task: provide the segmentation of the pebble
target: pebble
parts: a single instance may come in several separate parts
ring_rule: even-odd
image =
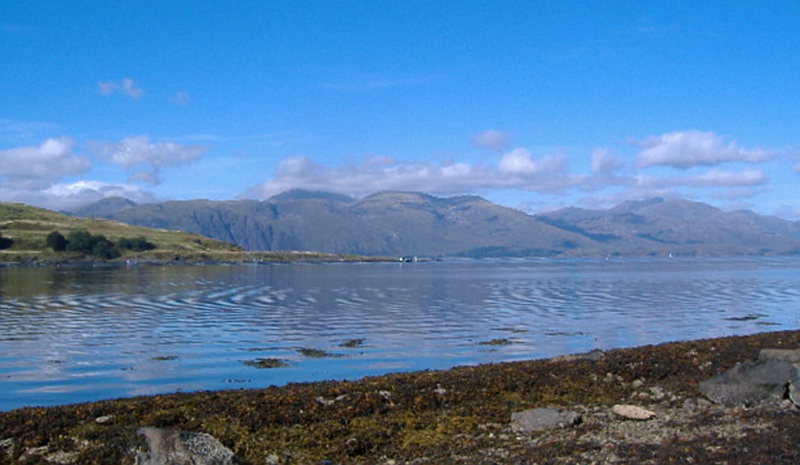
[[[612,407],[612,412],[621,417],[634,420],[647,420],[655,416],[655,413],[649,410],[639,406],[627,404],[617,404]]]

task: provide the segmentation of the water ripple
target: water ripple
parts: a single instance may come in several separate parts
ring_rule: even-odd
[[[0,269],[0,390],[8,394],[0,400],[0,410],[31,404],[49,404],[177,390],[226,388],[233,381],[245,388],[325,378],[349,378],[398,370],[441,368],[459,365],[549,356],[561,353],[797,327],[800,303],[800,265],[793,261],[716,261],[712,263],[685,261],[598,262],[542,261],[452,262],[408,264],[169,267],[100,270]],[[287,360],[289,367],[261,371],[245,363],[263,357]],[[317,358],[302,354],[331,354]]]

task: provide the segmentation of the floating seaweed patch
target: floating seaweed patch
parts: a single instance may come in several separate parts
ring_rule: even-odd
[[[506,327],[497,327],[499,328],[494,328],[495,331],[499,331],[513,333],[520,334],[529,332],[529,330],[524,328]]]
[[[253,360],[246,360],[242,362],[243,364],[257,368],[262,369],[268,369],[279,368],[288,366],[287,362],[281,359],[275,358],[260,358]]]
[[[765,315],[755,314],[748,314],[742,316],[730,317],[724,318],[724,320],[731,321],[749,321],[756,320]]]
[[[241,384],[250,383],[253,381],[250,379],[244,379],[237,378],[233,379],[229,379],[225,380],[226,383],[237,384]]]
[[[583,332],[579,331],[548,331],[550,332],[545,332],[545,335],[550,336],[582,336],[586,335]]]
[[[151,358],[151,360],[156,361],[172,361],[177,359],[179,357],[172,355],[167,355],[165,356],[156,356]]]
[[[350,339],[346,341],[339,345],[340,347],[349,348],[357,348],[362,347],[365,341],[365,338],[356,338],[354,339]]]
[[[328,352],[324,350],[312,348],[300,348],[296,350],[300,354],[306,357],[313,358],[322,358],[339,357],[339,355]]]
[[[498,346],[509,345],[513,344],[513,341],[507,338],[496,338],[491,340],[479,342],[479,345],[492,346]]]
[[[279,350],[283,349],[281,347],[273,346],[271,347],[250,347],[241,349],[241,350],[249,352],[262,352]]]

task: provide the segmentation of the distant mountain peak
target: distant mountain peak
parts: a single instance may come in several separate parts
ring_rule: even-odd
[[[301,200],[310,200],[314,199],[341,202],[351,202],[355,200],[347,195],[315,190],[299,189],[293,189],[270,197],[267,201],[274,202],[279,202]]]
[[[741,255],[800,254],[800,223],[744,212],[727,212],[704,203],[678,198],[656,198],[626,202],[610,209],[598,210],[570,208],[534,215],[496,204],[477,196],[440,197],[418,192],[392,191],[378,192],[357,200],[341,194],[300,189],[284,192],[263,201],[176,201],[136,206],[126,199],[101,202],[90,215],[156,228],[184,230],[231,242],[250,250],[311,250],[325,252],[393,256],[578,256],[589,257],[626,256]],[[102,206],[115,206],[123,209],[104,215],[98,214]]]
[[[662,197],[654,197],[649,199],[639,200],[632,200],[626,201],[612,208],[611,210],[619,212],[633,212],[656,205],[664,203],[665,199]]]
[[[88,217],[103,217],[131,208],[138,206],[139,204],[127,198],[116,196],[112,196],[70,211],[69,214],[77,216]]]

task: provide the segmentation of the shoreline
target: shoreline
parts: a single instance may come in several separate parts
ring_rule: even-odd
[[[172,258],[155,258],[151,256],[137,257],[128,257],[112,260],[104,260],[79,257],[59,259],[34,257],[30,259],[23,259],[15,261],[0,261],[0,268],[35,268],[39,267],[68,268],[95,267],[116,267],[120,268],[142,266],[201,266],[288,263],[388,263],[403,261],[397,258],[389,257],[378,257],[291,251],[289,252],[242,252],[230,253],[225,255],[235,255],[235,257],[219,257],[184,255],[177,254]]]
[[[233,451],[237,463],[381,463],[565,463],[586,462],[645,463],[685,462],[704,463],[794,463],[799,459],[800,417],[796,408],[751,408],[718,406],[704,399],[697,384],[740,363],[757,358],[761,348],[800,349],[800,330],[667,343],[534,360],[459,367],[446,370],[388,374],[351,381],[325,381],[256,389],[191,392],[119,399],[51,407],[28,407],[0,413],[0,464],[31,458],[38,449],[41,464],[58,449],[65,463],[134,463],[129,451],[143,447],[137,429],[155,427],[210,434]],[[574,410],[584,419],[574,427],[520,434],[509,427],[512,413],[542,407]],[[621,420],[608,413],[612,404],[633,403],[655,412],[654,419],[643,421]]]

